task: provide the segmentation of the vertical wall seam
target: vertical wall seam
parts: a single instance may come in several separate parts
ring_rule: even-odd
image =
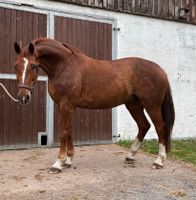
[[[118,47],[118,31],[116,31],[118,27],[117,26],[117,19],[114,19],[112,25],[112,60],[117,59],[118,55],[118,51],[117,53]],[[115,142],[117,138],[116,136],[118,135],[117,132],[118,132],[118,128],[117,113],[118,110],[117,107],[113,107],[115,108],[112,108],[112,137],[113,142]]]
[[[46,124],[47,142],[47,146],[52,146],[52,145],[54,142],[54,103],[49,94],[48,89],[48,78],[47,80],[46,97]],[[54,14],[51,12],[50,11],[47,15],[47,37],[53,39],[54,39]]]

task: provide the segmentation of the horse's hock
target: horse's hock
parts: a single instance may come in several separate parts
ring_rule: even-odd
[[[37,149],[27,150],[5,151],[0,152],[1,161],[0,166],[0,188],[1,200],[27,200],[38,199],[47,200],[51,199],[60,200],[84,200],[102,200],[127,199],[142,200],[151,199],[162,200],[177,199],[180,197],[191,200],[195,200],[196,179],[195,175],[196,169],[183,163],[176,161],[167,160],[165,169],[159,170],[153,170],[151,166],[154,156],[140,152],[137,155],[137,162],[134,168],[124,164],[124,158],[127,153],[127,149],[114,145],[96,145],[94,146],[88,146],[76,147],[76,154],[72,168],[63,170],[62,174],[49,174],[47,167],[51,165],[56,156],[58,149],[54,148],[50,149]]]

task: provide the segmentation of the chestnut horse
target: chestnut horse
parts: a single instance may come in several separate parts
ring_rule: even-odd
[[[166,153],[170,147],[170,138],[175,116],[174,111],[174,107],[170,87],[167,76],[163,69],[155,63],[144,59],[132,57],[110,61],[93,59],[87,56],[80,51],[67,44],[59,42],[55,40],[44,38],[37,38],[28,45],[21,49],[16,42],[14,46],[18,56],[15,65],[19,91],[18,98],[23,105],[30,101],[32,90],[37,78],[38,68],[42,68],[48,77],[48,91],[54,102],[59,105],[61,116],[60,150],[56,161],[50,169],[50,173],[57,173],[62,171],[63,167],[70,167],[74,153],[74,149],[71,132],[72,122],[72,118],[75,111],[76,107],[92,109],[102,109],[111,108],[119,105],[124,104],[138,125],[138,134],[134,142],[130,148],[130,151],[125,159],[125,163],[134,163],[136,153],[140,146],[143,139],[150,127],[150,125],[144,113],[144,108],[154,124],[159,140],[159,153],[157,159],[153,162],[153,167],[158,169],[163,167],[163,162],[166,157]]]

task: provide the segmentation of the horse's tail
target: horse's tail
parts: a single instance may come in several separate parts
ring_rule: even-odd
[[[175,117],[175,113],[173,101],[171,91],[170,84],[169,86],[163,101],[161,111],[162,109],[162,114],[165,124],[165,139],[166,151],[167,153],[170,149],[171,145],[171,136],[172,130],[174,123]]]

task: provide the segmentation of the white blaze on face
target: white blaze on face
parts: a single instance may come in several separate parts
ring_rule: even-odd
[[[22,83],[24,84],[26,74],[27,68],[29,62],[27,58],[24,57],[23,59],[24,63],[24,66],[22,74]]]

